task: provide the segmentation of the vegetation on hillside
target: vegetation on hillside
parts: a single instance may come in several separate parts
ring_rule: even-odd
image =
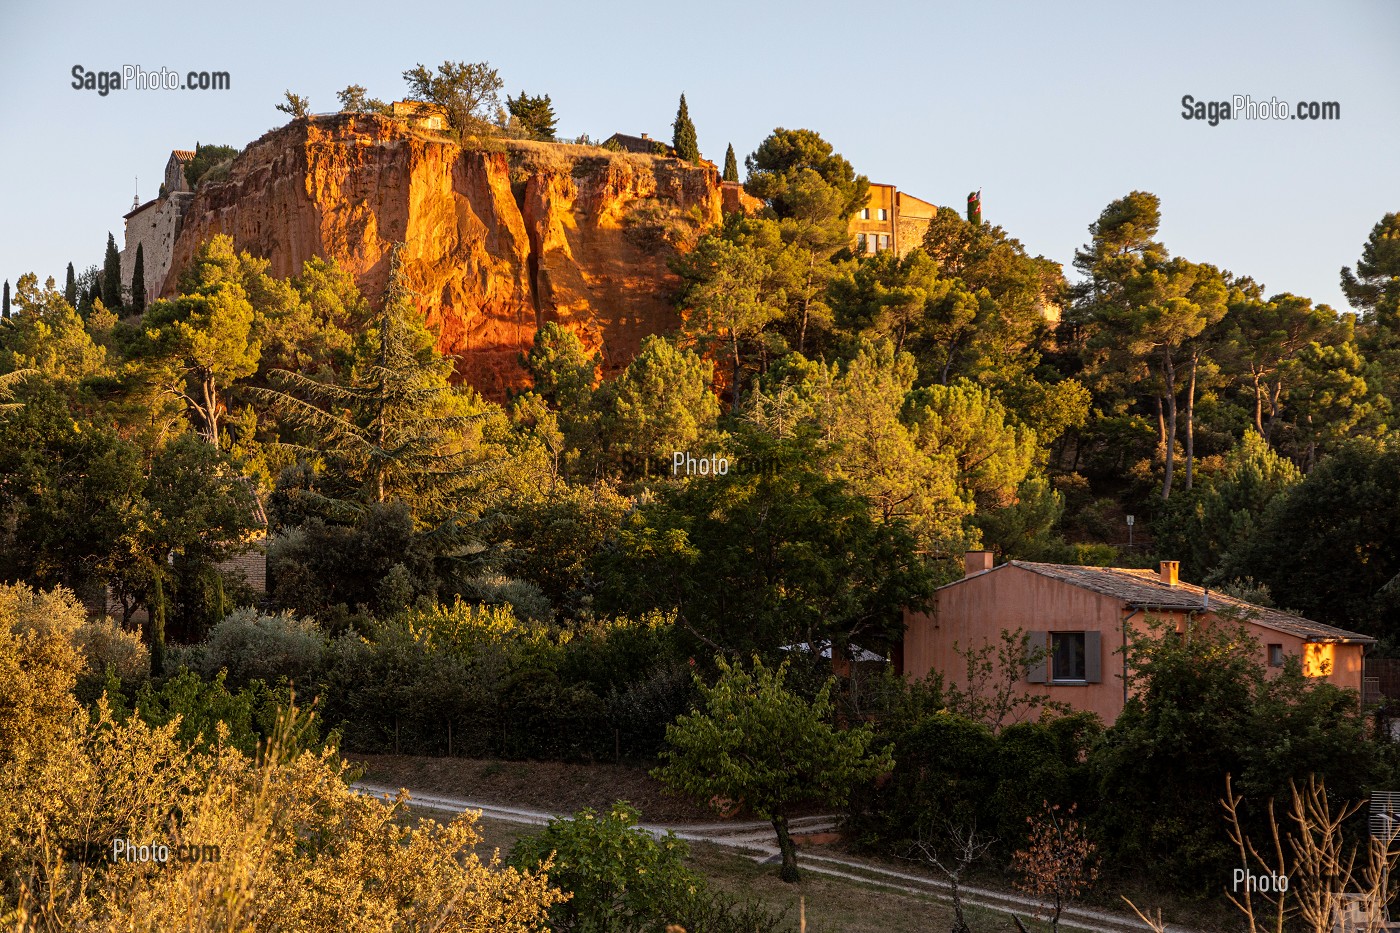
[[[1400,436],[1391,428],[1400,396],[1400,219],[1387,213],[1341,278],[1354,310],[1346,314],[1166,249],[1157,196],[1131,191],[1093,217],[1071,280],[1000,227],[942,209],[908,255],[854,253],[848,222],[867,201],[870,182],[813,130],[777,128],[747,159],[747,189],[765,208],[670,241],[681,326],[653,337],[611,378],[570,329],[542,326],[522,361],[532,388],[495,402],[456,381],[395,262],[385,295],[365,296],[334,262],[314,258],[285,280],[222,236],[202,245],[170,296],[143,307],[123,286],[112,240],[105,261],[64,283],[21,275],[0,330],[0,814],[5,909],[46,930],[79,915],[111,929],[178,910],[264,928],[353,928],[505,917],[494,929],[584,928],[605,900],[639,922],[779,924],[670,876],[656,894],[607,886],[618,865],[585,864],[565,851],[593,828],[645,863],[674,868],[671,854],[641,844],[626,810],[561,827],[514,857],[524,874],[472,860],[470,823],[403,829],[395,807],[349,797],[335,750],[653,763],[689,793],[735,797],[782,829],[794,800],[847,806],[857,843],[896,856],[985,832],[990,870],[1025,869],[1023,883],[1067,898],[1168,868],[1154,883],[1194,896],[1216,895],[1235,858],[1218,806],[1230,775],[1244,831],[1263,839],[1267,803],[1318,777],[1339,800],[1355,801],[1397,779],[1394,746],[1371,735],[1356,698],[1291,668],[1267,677],[1252,642],[1235,630],[1148,632],[1129,655],[1140,690],[1113,725],[1046,705],[1012,709],[992,694],[865,674],[833,682],[823,653],[894,652],[905,606],[921,604],[975,546],[1008,558],[1141,566],[1178,558],[1192,578],[1377,637],[1392,652],[1400,634]],[[409,71],[418,98],[445,107],[458,131],[477,132],[494,118],[541,139],[554,133],[549,96],[508,98],[509,118],[494,112],[501,79],[487,65]],[[84,862],[83,847],[114,827],[122,789],[142,790],[129,831],[172,839],[196,829],[237,855],[223,866],[151,873]],[[1032,878],[1071,810],[1080,881]],[[228,559],[266,548],[269,590],[256,595]],[[1007,633],[1002,652],[969,663],[1016,667],[1020,633]],[[246,912],[274,874],[287,886],[256,919]],[[354,85],[341,95],[348,110],[380,109]],[[57,803],[61,775],[87,811]],[[676,149],[695,140],[683,100]],[[582,898],[560,902],[536,868]],[[285,714],[295,697],[325,727]],[[1142,517],[1129,549],[1124,514]]]

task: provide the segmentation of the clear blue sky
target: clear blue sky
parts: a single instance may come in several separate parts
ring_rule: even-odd
[[[334,91],[355,82],[386,99],[402,96],[404,68],[446,60],[491,61],[511,90],[552,95],[563,135],[645,131],[668,138],[678,93],[686,92],[704,154],[718,161],[731,140],[742,159],[775,126],[816,128],[870,178],[960,208],[969,189],[984,189],[984,213],[1035,251],[1067,264],[1103,205],[1134,188],[1154,191],[1163,200],[1162,236],[1171,252],[1254,276],[1272,291],[1294,291],[1343,308],[1337,270],[1355,262],[1367,233],[1384,212],[1400,210],[1400,4],[1389,0],[1322,5],[1280,2],[1166,4],[850,2],[496,2],[307,4],[258,0],[218,3],[0,2],[0,218],[0,278],[30,270],[60,278],[69,259],[79,268],[99,261],[108,230],[118,235],[139,174],[142,200],[155,195],[168,150],[213,142],[242,146],[284,119],[272,108],[287,87],[310,97],[314,110],[334,110]],[[1235,94],[1341,102],[1340,122],[1205,124],[1181,119],[1181,96],[1225,100]],[[96,71],[133,66],[229,71],[233,89],[224,92],[126,91],[103,96],[70,88],[75,63]]]

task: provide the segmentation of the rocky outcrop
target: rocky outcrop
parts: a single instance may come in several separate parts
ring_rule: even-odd
[[[373,304],[383,295],[391,245],[404,241],[404,271],[442,351],[457,355],[459,376],[493,398],[528,381],[516,360],[543,323],[557,320],[602,354],[605,370],[626,365],[646,335],[671,330],[679,323],[671,299],[676,282],[667,265],[668,250],[636,234],[634,216],[669,217],[698,229],[721,218],[720,184],[712,166],[694,166],[674,159],[562,144],[510,143],[501,151],[474,151],[374,114],[343,114],[296,121],[251,143],[222,178],[201,183],[184,218],[163,292],[168,294],[199,244],[220,233],[230,234],[238,248],[269,260],[275,276],[292,275],[312,256],[331,257],[351,272]]]

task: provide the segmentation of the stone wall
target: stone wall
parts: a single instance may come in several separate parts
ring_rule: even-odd
[[[170,270],[176,242],[184,214],[193,199],[193,193],[178,192],[172,195],[154,201],[126,217],[125,246],[121,253],[121,275],[124,288],[130,288],[138,243],[142,246],[144,279],[148,304],[160,295],[161,288]]]

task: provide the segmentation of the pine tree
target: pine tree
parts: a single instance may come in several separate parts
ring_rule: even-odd
[[[11,303],[10,298],[11,292],[9,280],[5,280],[3,287],[3,305],[2,309],[3,315],[3,319],[8,320],[11,315]]]
[[[673,144],[677,157],[689,162],[698,162],[701,158],[697,139],[696,130],[689,114],[687,102],[684,94],[682,94],[673,128]]]
[[[728,147],[726,153],[722,176],[722,181],[729,182],[739,182],[737,159],[731,142]]]
[[[78,291],[74,267],[70,261],[67,266],[65,287],[64,288],[64,297],[68,304],[76,309],[77,305]]]
[[[103,265],[101,298],[109,310],[115,311],[123,306],[120,260],[113,235],[109,233]]]
[[[528,97],[523,90],[517,98],[507,97],[507,109],[525,130],[537,139],[554,140],[556,135],[556,118],[549,95]]]
[[[131,282],[131,309],[133,313],[140,314],[144,312],[146,305],[146,288],[144,278],[144,267],[143,248],[142,244],[138,243],[134,263],[134,267]]]
[[[315,439],[308,447],[327,463],[327,480],[321,491],[307,495],[314,505],[336,515],[356,514],[369,505],[397,499],[408,505],[420,522],[437,528],[450,523],[463,489],[482,469],[466,430],[481,416],[467,411],[463,398],[448,385],[454,363],[434,350],[432,336],[417,318],[412,297],[401,276],[401,243],[394,248],[384,304],[347,385],[324,383],[295,372],[274,369],[271,377],[282,389],[254,390],[285,412],[287,419]]]

